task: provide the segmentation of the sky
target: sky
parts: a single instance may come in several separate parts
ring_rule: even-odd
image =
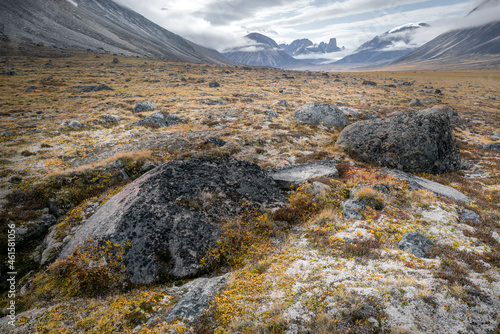
[[[338,46],[344,46],[348,50],[354,50],[363,43],[395,27],[410,23],[418,23],[423,22],[431,24],[432,28],[420,33],[415,43],[422,44],[444,32],[468,23],[463,18],[483,0],[349,0],[337,1],[315,0],[142,0],[113,0],[136,11],[164,28],[205,47],[223,51],[228,48],[244,44],[243,36],[251,32],[258,32],[272,38],[279,43],[291,43],[294,39],[307,38],[314,43],[327,42],[332,38],[336,38]],[[490,20],[498,20],[500,6],[496,6],[496,11],[487,11],[467,21],[471,26]],[[500,0],[487,0],[499,4]]]

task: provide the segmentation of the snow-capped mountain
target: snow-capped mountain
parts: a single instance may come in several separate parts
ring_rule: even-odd
[[[342,48],[338,47],[336,38],[331,38],[328,43],[322,42],[319,44],[313,44],[313,42],[306,38],[302,39],[298,39],[289,44],[280,44],[279,46],[288,54],[293,57],[298,57],[302,56],[323,54],[328,53],[337,52],[342,50]]]
[[[223,52],[222,54],[231,61],[244,64],[260,66],[268,66],[280,68],[285,68],[302,63],[300,61],[295,59],[279,48],[278,44],[272,39],[259,33],[252,33],[245,36],[247,43],[242,46],[232,48]]]
[[[0,0],[0,40],[29,45],[41,45],[52,48],[88,51],[100,53],[107,53],[165,59],[173,61],[183,61],[201,63],[213,63],[226,64],[230,62],[215,51],[207,49],[189,41],[159,26],[137,13],[110,0]]]
[[[407,54],[418,47],[414,42],[415,30],[429,27],[429,25],[425,23],[409,23],[392,29],[379,36],[377,36],[371,40],[364,43],[352,54],[336,62],[336,64],[355,64],[358,66],[373,66],[385,64]]]

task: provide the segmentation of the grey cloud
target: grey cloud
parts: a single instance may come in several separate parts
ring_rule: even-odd
[[[261,9],[269,8],[291,3],[290,1],[284,0],[255,0],[251,1],[245,0],[224,0],[222,1],[215,1],[209,4],[202,10],[194,13],[194,15],[202,17],[214,25],[222,25],[241,20],[250,18]]]

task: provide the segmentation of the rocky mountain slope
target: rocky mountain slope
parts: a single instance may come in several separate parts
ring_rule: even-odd
[[[316,55],[328,53],[337,52],[343,50],[337,46],[337,42],[336,38],[331,38],[328,43],[322,42],[316,46],[313,42],[306,38],[304,39],[298,39],[289,44],[281,44],[278,46],[282,49],[292,57],[312,55]]]
[[[206,49],[164,29],[135,12],[118,4],[111,0],[5,0],[0,3],[0,35],[1,39],[20,44],[32,44],[54,48],[86,51],[163,59],[173,61],[183,61],[201,63],[208,63],[229,64],[227,60],[215,51]]]
[[[244,37],[248,40],[248,44],[227,50],[222,53],[225,57],[234,62],[244,64],[260,66],[269,66],[279,68],[285,68],[303,63],[300,61],[295,59],[280,48],[274,40],[264,35],[257,33],[251,33]]]
[[[360,66],[365,67],[382,65],[383,64],[388,63],[405,55],[414,50],[417,46],[412,43],[415,31],[429,26],[425,23],[419,23],[417,24],[411,23],[409,24],[394,28],[379,36],[374,37],[373,39],[362,44],[353,54],[349,55],[338,61],[334,64],[352,64],[357,67]]]
[[[410,53],[396,60],[392,65],[399,67],[419,66],[435,68],[475,68],[494,67],[500,65],[500,20],[495,20],[482,25],[471,24],[471,22],[496,12],[500,14],[500,1],[496,0],[487,0],[482,2],[466,15],[464,19],[466,26],[462,28],[453,30],[442,34]]]
[[[17,55],[0,58],[0,106],[0,248],[7,249],[12,228],[16,236],[16,258],[10,265],[7,251],[0,252],[0,311],[0,333],[77,333],[81,332],[162,333],[494,333],[500,329],[500,158],[499,71],[470,71],[458,72],[410,71],[333,73],[286,71],[268,67],[241,67],[172,62],[131,57],[82,53],[60,59]],[[8,266],[15,268],[15,296],[9,297]]]

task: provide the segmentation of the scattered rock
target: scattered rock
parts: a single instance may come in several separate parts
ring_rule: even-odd
[[[276,111],[272,109],[268,109],[267,111],[266,109],[266,115],[268,115],[270,117],[279,117],[279,115]]]
[[[416,92],[422,92],[431,94],[435,94],[442,95],[442,91],[438,89],[422,89],[424,90],[419,90]]]
[[[211,82],[210,84],[209,82],[209,87],[211,88],[215,88],[220,87],[220,84],[217,82]]]
[[[431,110],[445,114],[449,119],[452,126],[459,126],[466,123],[466,121],[459,116],[458,113],[453,110],[449,107],[445,105],[437,105],[427,110]]]
[[[151,100],[146,100],[148,101],[141,101],[137,102],[137,103],[133,109],[133,113],[141,112],[145,111],[149,111],[157,109],[157,106],[155,102]]]
[[[78,93],[86,93],[99,91],[106,90],[114,91],[114,89],[104,84],[99,84],[101,85],[93,86],[74,86],[70,88],[73,89],[78,89]]]
[[[365,207],[365,205],[358,201],[353,199],[349,199],[345,201],[344,201],[341,206],[342,206],[343,218],[348,219],[362,219],[363,217],[361,213],[361,212]]]
[[[308,186],[306,190],[311,193],[317,195],[323,193],[321,192],[326,192],[332,189],[331,188],[331,187],[321,182],[315,181]]]
[[[421,103],[420,99],[413,99],[410,103],[411,106],[424,106],[422,102]]]
[[[374,113],[368,113],[364,115],[365,118],[370,119],[377,119],[381,117]]]
[[[287,101],[285,100],[281,100],[277,102],[277,104],[282,106],[287,107],[289,105]]]
[[[460,153],[447,116],[430,110],[423,110],[389,118],[360,121],[346,127],[339,135],[336,144],[346,149],[353,158],[366,162],[411,172],[441,173],[460,168]]]
[[[121,62],[119,61],[118,58],[115,57],[112,61],[112,64],[117,64]]]
[[[355,118],[360,117],[358,116],[362,116],[361,115],[357,109],[350,108],[348,107],[340,106],[339,109],[345,114],[343,115],[349,116]]]
[[[460,218],[460,222],[464,223],[465,222],[473,222],[475,223],[480,222],[481,218],[478,214],[471,210],[467,209],[464,209],[459,211]]]
[[[364,85],[376,86],[377,84],[377,83],[373,81],[368,81],[366,80],[361,83]]]
[[[187,121],[180,118],[176,116],[171,114],[167,114],[161,111],[157,111],[150,116],[135,122],[129,124],[128,126],[150,125],[151,126],[161,127],[170,126],[182,123],[187,123]]]
[[[144,163],[140,170],[141,173],[145,173],[157,167],[153,162],[147,161],[149,162]]]
[[[212,146],[222,147],[226,145],[226,142],[223,140],[219,138],[215,137],[209,137],[205,142],[205,144],[214,145]]]
[[[108,114],[105,114],[98,117],[104,121],[104,122],[109,123],[118,123],[122,118],[120,116]]]
[[[417,257],[424,258],[427,256],[427,251],[428,247],[433,246],[433,243],[426,237],[414,231],[411,231],[404,234],[402,238],[398,244],[398,249],[399,249],[412,254]]]
[[[321,161],[319,162],[315,162],[269,169],[268,172],[270,176],[278,185],[281,189],[288,190],[292,187],[298,187],[306,183],[308,180],[319,177],[337,177],[338,173],[334,161]]]
[[[215,296],[226,284],[228,275],[211,278],[198,278],[188,283],[180,288],[189,289],[175,305],[166,317],[165,321],[170,321],[174,319],[181,318],[183,321],[192,322],[199,318],[208,306]]]
[[[104,239],[117,243],[132,242],[124,256],[127,267],[127,274],[133,284],[149,284],[165,277],[185,278],[197,275],[209,267],[201,267],[200,262],[208,250],[214,247],[219,237],[222,217],[234,217],[241,212],[243,202],[259,205],[274,205],[287,202],[280,190],[261,167],[252,163],[224,158],[205,158],[182,161],[172,161],[156,168],[140,177],[104,204],[87,220],[78,229],[60,254],[60,258],[64,258],[73,252],[77,245],[81,245],[90,238],[94,240]]]
[[[398,179],[407,181],[411,189],[415,190],[424,189],[432,192],[439,195],[463,202],[470,202],[467,196],[459,191],[451,187],[413,175],[397,170],[392,170],[385,168],[381,168],[380,172],[396,178]]]
[[[312,124],[321,124],[325,126],[329,126],[344,127],[349,124],[347,119],[341,109],[334,106],[322,103],[307,103],[297,109],[294,113],[294,117],[300,122]]]
[[[14,71],[7,71],[5,72],[0,72],[0,75],[14,76],[18,74]]]
[[[9,131],[5,132],[0,136],[5,137],[10,137],[15,136],[15,133],[12,131]]]
[[[35,92],[37,88],[36,86],[31,86],[27,88],[26,87],[25,92],[29,93],[30,92]]]
[[[73,120],[68,122],[68,121],[61,123],[61,126],[67,126],[69,128],[74,129],[83,127],[83,124],[81,122],[74,120]]]
[[[480,149],[490,150],[495,151],[500,153],[500,143],[493,143],[489,144],[484,144],[479,146]]]

